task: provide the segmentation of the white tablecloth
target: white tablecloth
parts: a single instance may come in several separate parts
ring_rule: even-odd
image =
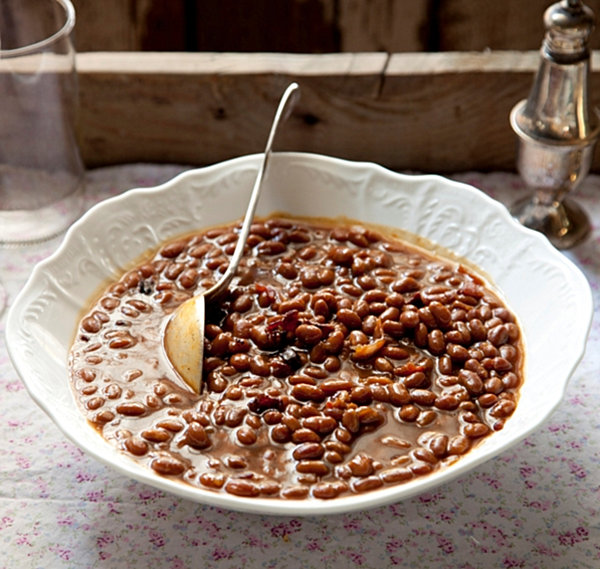
[[[600,325],[597,308],[586,354],[572,378],[563,401],[550,419],[522,443],[459,479],[405,502],[360,513],[310,518],[291,518],[235,513],[201,505],[169,495],[132,480],[95,461],[72,445],[30,398],[8,359],[4,335],[5,310],[0,325],[0,569],[44,568],[178,569],[192,567],[251,568],[300,567],[304,569],[414,567],[565,569],[600,568]],[[88,174],[88,204],[133,187],[155,185],[183,170],[177,166],[133,165],[94,170]],[[587,275],[597,302],[600,283],[600,176],[590,176],[575,196],[594,221],[594,232],[585,243],[565,254]],[[0,275],[10,304],[26,280],[33,266],[56,249],[59,239],[39,245],[19,248],[0,248]],[[526,191],[517,175],[467,173],[454,177],[475,185],[501,201],[510,203]]]

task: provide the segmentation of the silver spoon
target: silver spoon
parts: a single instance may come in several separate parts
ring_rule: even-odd
[[[281,97],[271,128],[261,163],[235,249],[227,269],[219,281],[210,288],[191,298],[179,306],[167,322],[164,334],[164,345],[167,357],[178,374],[195,392],[199,393],[202,386],[202,373],[205,323],[205,302],[219,300],[225,293],[238,268],[253,220],[263,180],[271,153],[273,141],[279,124],[288,105],[290,110],[298,97],[299,87],[295,82],[289,85]]]

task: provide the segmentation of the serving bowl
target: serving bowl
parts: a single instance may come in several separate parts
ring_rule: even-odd
[[[569,378],[583,354],[592,316],[591,292],[583,274],[541,235],[519,225],[500,204],[473,187],[433,175],[417,176],[397,174],[372,163],[358,163],[315,154],[281,153],[273,155],[257,215],[284,212],[311,217],[343,217],[398,229],[426,239],[479,267],[500,290],[506,302],[519,319],[525,343],[524,380],[517,409],[501,431],[492,434],[453,465],[401,485],[340,497],[330,501],[245,498],[197,488],[160,476],[128,458],[104,440],[86,421],[72,395],[66,358],[81,314],[98,288],[164,240],[195,230],[241,218],[258,169],[260,155],[245,156],[200,169],[188,171],[158,187],[132,190],[96,205],[70,228],[57,252],[37,266],[8,313],[7,340],[10,357],[33,399],[76,445],[116,471],[161,489],[198,502],[246,512],[291,515],[331,514],[364,509],[398,501],[423,492],[465,473],[514,445],[538,427],[561,401]]]

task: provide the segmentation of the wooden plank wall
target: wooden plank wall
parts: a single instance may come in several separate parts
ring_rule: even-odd
[[[533,50],[539,47],[543,33],[542,14],[552,0],[401,0],[253,0],[249,2],[233,0],[74,0],[78,16],[76,43],[78,51],[198,51],[271,52],[310,53],[380,51],[391,53],[415,51]],[[600,16],[600,0],[587,0],[588,5]],[[600,30],[592,39],[592,47],[597,50],[600,46]]]
[[[444,173],[464,170],[512,170],[515,164],[515,135],[507,121],[512,106],[527,95],[539,62],[539,49],[543,35],[542,13],[552,0],[290,0],[74,0],[78,16],[76,40],[80,78],[80,134],[85,163],[90,166],[139,161],[168,162],[203,165],[243,154],[261,151],[279,94],[291,79],[301,82],[303,96],[280,141],[284,149],[318,152],[356,160],[371,160],[392,168]],[[597,50],[590,85],[592,103],[600,101],[600,62]],[[600,29],[594,35],[590,47],[600,50]],[[585,0],[600,17],[600,0]],[[592,168],[600,172],[600,144]]]
[[[277,140],[277,149],[323,153],[349,159],[373,161],[394,169],[444,173],[469,170],[514,170],[516,137],[508,122],[511,108],[528,94],[539,59],[538,51],[498,51],[489,53],[378,53],[296,54],[134,53],[85,53],[79,55],[82,148],[85,161],[90,166],[143,161],[203,165],[262,150],[279,96],[291,79],[300,82],[301,98]],[[600,72],[592,73],[589,89],[600,96]],[[600,168],[600,160],[594,160],[595,171]],[[598,65],[600,52],[594,52]]]

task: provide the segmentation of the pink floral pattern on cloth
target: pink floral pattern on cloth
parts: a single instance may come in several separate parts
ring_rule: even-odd
[[[446,567],[473,569],[484,567],[541,569],[600,568],[600,322],[596,311],[586,354],[571,380],[563,402],[543,426],[517,446],[461,478],[405,502],[363,512],[326,517],[289,518],[243,514],[200,505],[164,493],[127,478],[93,460],[68,442],[45,414],[31,400],[8,359],[4,336],[6,312],[0,321],[0,438],[3,442],[0,464],[0,569],[27,568],[85,568],[108,567],[112,569],[213,567],[245,569],[287,567],[322,568]],[[157,185],[183,170],[178,166],[130,165],[90,171],[88,183],[88,205],[132,187]],[[598,307],[600,279],[600,176],[589,176],[576,196],[594,222],[593,234],[586,242],[565,254],[581,268],[589,280]],[[0,250],[0,277],[7,291],[8,305],[18,292],[36,263],[47,256],[59,245],[59,239],[36,246]],[[504,173],[465,173],[454,178],[474,185],[506,204],[527,192],[517,175]]]

